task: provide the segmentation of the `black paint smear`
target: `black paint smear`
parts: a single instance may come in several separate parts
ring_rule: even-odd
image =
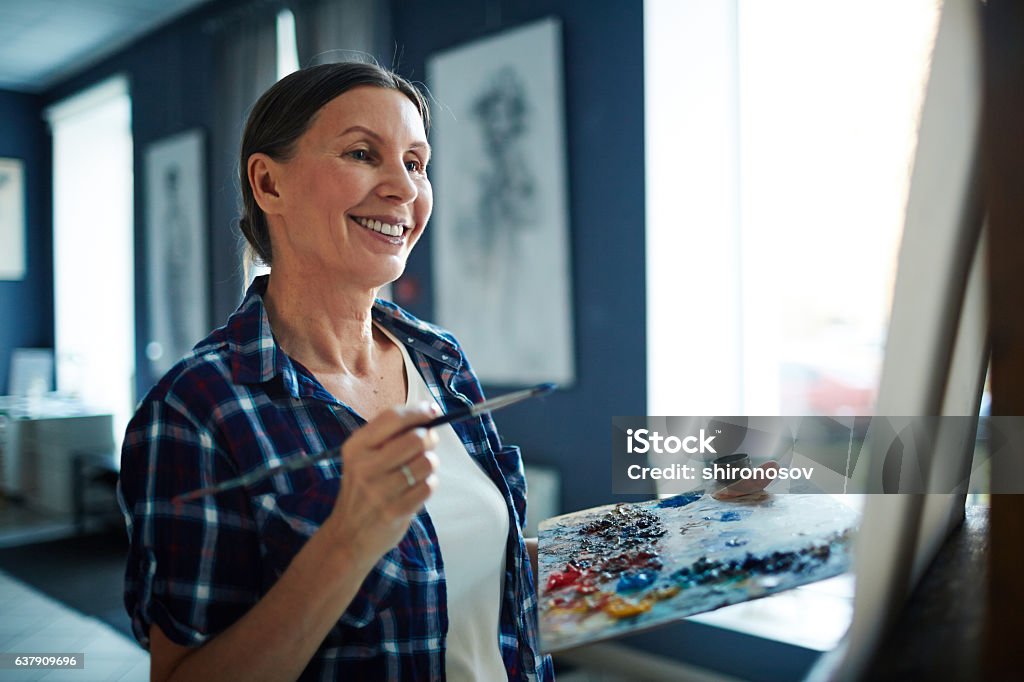
[[[596,536],[604,547],[599,547],[597,542],[584,540],[582,544],[583,548],[593,550],[635,546],[653,543],[658,538],[666,534],[666,529],[656,515],[643,508],[618,505],[616,507],[580,529],[582,535]]]

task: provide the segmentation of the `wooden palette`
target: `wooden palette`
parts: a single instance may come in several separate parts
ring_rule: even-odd
[[[860,515],[827,495],[763,494],[723,502],[697,492],[646,502],[603,506],[548,519],[540,524],[538,549],[540,606],[539,613],[542,649],[551,652],[633,633],[688,616],[764,596],[843,573],[849,569],[852,534]]]

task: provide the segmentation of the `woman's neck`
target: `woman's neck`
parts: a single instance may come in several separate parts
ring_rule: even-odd
[[[359,378],[374,373],[383,345],[389,343],[373,326],[371,312],[376,293],[376,289],[364,290],[338,283],[293,276],[274,267],[271,272],[264,300],[276,341],[289,356],[297,360],[316,374],[346,374]]]

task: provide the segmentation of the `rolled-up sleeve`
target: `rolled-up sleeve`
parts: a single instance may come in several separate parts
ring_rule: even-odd
[[[258,600],[261,593],[260,554],[258,537],[245,492],[239,489],[181,504],[172,501],[175,496],[236,475],[229,458],[217,446],[214,438],[175,401],[164,398],[146,400],[128,426],[122,452],[119,499],[127,524],[130,543],[125,582],[125,605],[131,617],[134,636],[148,649],[150,628],[157,624],[171,641],[186,646],[198,646],[236,621]]]

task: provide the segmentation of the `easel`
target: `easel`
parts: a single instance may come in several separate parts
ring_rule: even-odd
[[[989,0],[982,8],[984,69],[982,161],[983,195],[988,216],[989,328],[992,349],[991,362],[992,411],[993,415],[1024,415],[1024,41],[1024,4],[1016,0]],[[1019,675],[1024,663],[1024,650],[1018,642],[1024,615],[1024,583],[1020,575],[1024,562],[1024,495],[993,495],[991,503],[988,602],[983,659],[985,679],[1000,680]],[[1020,462],[994,462],[992,478],[1019,474]]]
[[[883,414],[930,415],[976,415],[985,373],[991,359],[992,416],[1024,416],[1024,121],[1024,4],[1014,0],[946,0],[943,5],[921,124],[877,412]],[[872,561],[856,567],[855,619],[844,642],[815,668],[810,679],[855,680],[893,670],[874,655],[892,634],[891,626],[949,533],[964,521],[964,494],[909,494],[877,496],[867,504],[860,533]],[[1024,564],[1024,494],[995,494],[989,515],[987,601],[977,597],[964,611],[968,626],[985,628],[980,662],[975,659],[968,669],[983,670],[985,679],[1000,680],[1018,676],[1024,664],[1024,651],[1017,640],[1024,617],[1024,585],[1020,573]],[[1021,481],[1024,470],[1023,456],[992,461],[993,482]],[[937,446],[922,471],[932,478],[945,466],[960,466],[971,461]],[[943,443],[938,428],[931,442]],[[951,610],[954,599],[938,607]]]

